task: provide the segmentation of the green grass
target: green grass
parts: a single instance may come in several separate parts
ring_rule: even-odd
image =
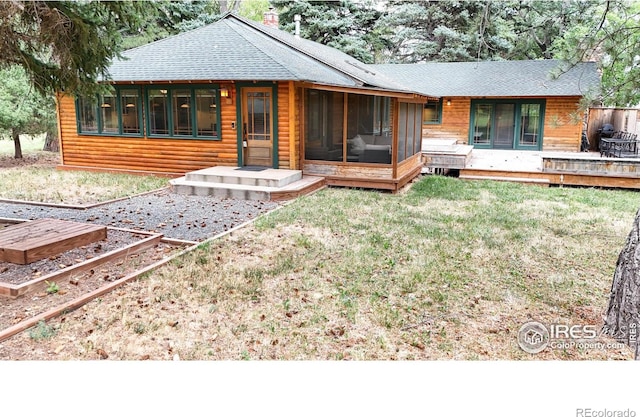
[[[59,170],[55,167],[59,164],[58,154],[41,151],[44,141],[44,136],[40,136],[33,139],[26,137],[21,140],[24,156],[23,160],[14,160],[13,155],[13,141],[0,139],[0,198],[64,204],[91,204],[129,196],[165,187],[169,184],[167,178],[147,175],[138,175],[83,171],[71,171]]]
[[[21,146],[23,153],[33,153],[37,152],[42,151],[44,144],[45,135],[39,135],[34,137],[26,136],[21,136]],[[0,141],[0,156],[5,155],[14,155],[14,144],[13,140],[2,138]]]
[[[192,323],[185,340],[205,340],[215,338],[215,342],[189,345],[178,352],[181,357],[197,359],[506,359],[526,359],[531,357],[517,347],[516,335],[521,324],[533,320],[550,323],[587,324],[599,320],[606,303],[617,256],[624,243],[640,198],[637,192],[571,188],[545,188],[498,182],[467,182],[452,178],[429,176],[418,181],[407,193],[395,194],[332,187],[302,198],[257,220],[255,224],[223,239],[213,241],[152,274],[141,294],[154,293],[159,305],[140,320],[160,323],[157,331],[146,331],[141,342],[179,337],[164,331],[167,310],[173,319]],[[625,352],[569,352],[545,351],[537,359],[595,359],[626,358]],[[121,314],[140,314],[135,301],[140,294],[126,294],[120,303],[132,305]],[[176,306],[182,306],[184,317],[177,317]],[[114,332],[132,331],[115,327]]]
[[[58,170],[54,167],[41,167],[26,166],[6,169],[0,169],[0,198],[56,203],[73,204],[86,204],[107,201],[113,199],[130,196],[168,186],[168,179],[160,177],[124,174],[100,173],[81,171],[70,171]]]
[[[523,323],[534,320],[545,323],[602,324],[601,313],[606,307],[617,257],[624,244],[640,201],[639,192],[577,188],[545,188],[501,182],[464,181],[453,178],[426,176],[405,193],[397,194],[332,187],[299,199],[258,219],[254,224],[218,240],[212,241],[155,271],[140,282],[84,311],[76,326],[69,316],[58,334],[82,347],[86,338],[108,351],[118,351],[119,359],[136,359],[142,351],[154,358],[169,358],[173,355],[196,360],[281,359],[361,359],[372,360],[409,359],[529,359],[533,357],[517,347],[517,331]],[[532,359],[628,359],[634,355],[627,351],[547,350]],[[85,328],[87,321],[106,324],[88,337]],[[170,355],[155,341],[174,340]],[[142,310],[137,300],[150,297],[155,301]],[[189,324],[176,327],[168,326],[169,321]],[[123,317],[136,317],[135,322],[122,321]],[[138,329],[130,323],[144,323]]]
[[[497,182],[466,182],[451,178],[433,176],[416,183],[408,194],[400,196],[343,189],[327,190],[310,197],[301,199],[286,209],[268,215],[256,223],[259,230],[278,229],[294,223],[307,230],[328,230],[332,236],[329,240],[306,239],[310,248],[294,262],[318,276],[334,276],[339,297],[335,308],[345,313],[354,326],[361,311],[368,310],[372,321],[383,328],[398,329],[418,323],[422,315],[445,317],[443,321],[461,330],[469,318],[483,314],[471,300],[477,300],[499,314],[512,315],[503,307],[510,306],[522,312],[517,322],[526,322],[525,309],[546,319],[551,313],[570,318],[577,306],[594,305],[603,308],[618,252],[622,247],[633,216],[640,203],[640,194],[635,192],[571,188],[544,188]],[[329,255],[332,262],[323,261]]]
[[[21,161],[13,159],[9,154],[4,155],[5,166],[3,167],[2,153],[0,153],[0,198],[62,204],[87,204],[103,202],[113,199],[131,196],[168,186],[168,182],[166,178],[154,176],[111,173],[102,173],[86,171],[72,171],[58,170],[55,155],[48,152],[38,151],[25,151],[25,159]],[[1,144],[7,141],[0,141]]]

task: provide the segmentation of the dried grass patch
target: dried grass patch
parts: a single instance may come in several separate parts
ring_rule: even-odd
[[[167,179],[153,176],[149,176],[57,170],[54,166],[33,166],[27,165],[8,168],[0,170],[0,182],[2,186],[0,190],[0,198],[59,204],[78,205],[97,203],[159,189],[167,186]]]
[[[319,360],[546,359],[630,359],[630,350],[547,350],[532,357],[517,346],[516,332],[524,322],[588,324],[597,321],[607,302],[613,267],[626,237],[624,224],[631,226],[638,194],[620,191],[544,189],[510,184],[466,183],[454,179],[424,178],[409,192],[397,195],[331,188],[300,199],[259,219],[255,224],[209,243],[157,270],[146,277],[67,316],[53,339],[34,342],[24,333],[0,346],[0,356],[10,341],[12,349],[22,346],[25,357],[45,359],[97,359],[103,351],[111,359]]]

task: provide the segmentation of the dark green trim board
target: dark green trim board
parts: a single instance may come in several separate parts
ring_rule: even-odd
[[[528,150],[541,150],[543,145],[546,101],[545,99],[472,99],[470,105],[470,115],[468,143],[476,148],[485,149],[505,149]],[[521,134],[523,115],[523,108],[530,104],[539,106],[539,117],[538,124],[535,128],[536,136],[536,141],[534,145],[527,144]],[[503,131],[510,121],[501,120],[501,126],[498,125],[498,116],[504,117],[504,113],[499,115],[499,106],[513,106],[513,118],[510,122],[512,127],[505,132],[513,134],[512,143],[508,144],[498,142],[499,126]],[[477,139],[487,132],[483,129],[475,130],[476,123],[477,109],[482,105],[488,112],[486,117],[488,122],[487,126],[490,134],[488,140],[484,140],[479,143]]]
[[[244,124],[243,117],[242,100],[243,94],[242,89],[256,87],[267,88],[271,88],[272,106],[272,110],[271,114],[272,120],[272,166],[275,170],[279,168],[279,162],[278,147],[279,143],[278,120],[278,86],[277,82],[239,82],[235,84],[236,94],[236,120],[238,163],[239,167],[244,166],[243,143],[243,128]]]
[[[241,90],[243,83],[239,83],[235,85],[236,91],[236,119],[235,126],[237,138],[237,163],[238,167],[244,166],[243,138],[243,127],[242,120],[243,122],[242,111],[242,94]]]
[[[279,151],[278,153],[279,146],[278,115],[278,84],[272,85],[272,115],[273,121],[272,125],[273,137],[273,149],[274,149],[272,161],[273,166],[274,170],[279,168]]]

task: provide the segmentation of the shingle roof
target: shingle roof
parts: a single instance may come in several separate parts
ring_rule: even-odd
[[[404,83],[408,88],[426,95],[454,97],[458,96],[483,97],[510,96],[514,97],[553,96],[580,96],[591,90],[599,88],[600,78],[594,62],[580,63],[555,79],[550,76],[551,72],[560,68],[563,62],[556,60],[530,60],[528,61],[495,61],[440,63],[371,65],[372,69]]]
[[[335,49],[307,40],[297,38],[291,34],[246,20],[232,14],[228,14],[215,23],[126,51],[123,60],[115,60],[109,69],[110,81],[192,81],[201,80],[277,81],[290,80],[345,87],[370,87],[396,91],[406,91],[404,86],[382,75],[377,75],[367,69],[365,64]]]
[[[582,63],[572,68],[554,80],[549,74],[562,63],[553,60],[511,61],[367,65],[336,49],[308,40],[296,37],[286,32],[250,21],[230,13],[212,24],[123,52],[124,59],[114,61],[109,70],[111,80],[117,82],[214,81],[302,81],[332,86],[372,88],[440,97],[451,96],[491,97],[496,96],[579,96],[601,85],[595,63]]]
[[[296,37],[284,31],[258,24],[253,21],[243,21],[258,30],[308,56],[356,79],[363,85],[393,90],[413,92],[416,91],[408,87],[405,84],[374,69],[369,65],[362,62],[337,49],[309,40],[302,38]]]

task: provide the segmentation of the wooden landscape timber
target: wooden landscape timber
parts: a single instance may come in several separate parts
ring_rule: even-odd
[[[162,266],[174,260],[211,242],[233,233],[255,222],[259,218],[254,218],[249,220],[230,229],[219,233],[202,242],[194,242],[177,239],[166,239],[161,237],[160,241],[171,245],[184,247],[184,249],[166,258],[144,267],[91,292],[33,317],[27,319],[7,328],[0,330],[0,342],[1,342],[15,335],[36,325],[40,322],[49,320],[70,312],[130,282],[135,280],[142,275]],[[154,233],[118,228],[112,228],[115,229],[140,234],[147,234],[151,236],[148,239],[155,239],[156,237]],[[4,218],[0,218],[0,222],[7,223],[19,223],[23,220]],[[0,286],[0,296],[5,295]],[[275,210],[283,208],[283,205]]]
[[[163,240],[162,234],[128,230],[124,229],[108,228],[114,230],[120,230],[128,232],[147,236],[139,241],[130,244],[124,247],[84,261],[49,274],[37,278],[19,285],[0,283],[0,296],[6,296],[12,298],[19,297],[31,292],[43,289],[50,282],[59,282],[67,278],[73,274],[84,272],[108,262],[113,262],[139,252],[147,249],[157,244]],[[196,244],[192,241],[191,244]]]
[[[198,247],[198,245],[194,244],[188,248],[171,256],[144,267],[110,283],[102,287],[50,310],[32,317],[0,331],[0,342],[1,342],[19,333],[36,325],[41,321],[45,321],[70,312],[80,307],[97,298],[102,296],[127,283],[136,279],[142,275],[159,267]]]

